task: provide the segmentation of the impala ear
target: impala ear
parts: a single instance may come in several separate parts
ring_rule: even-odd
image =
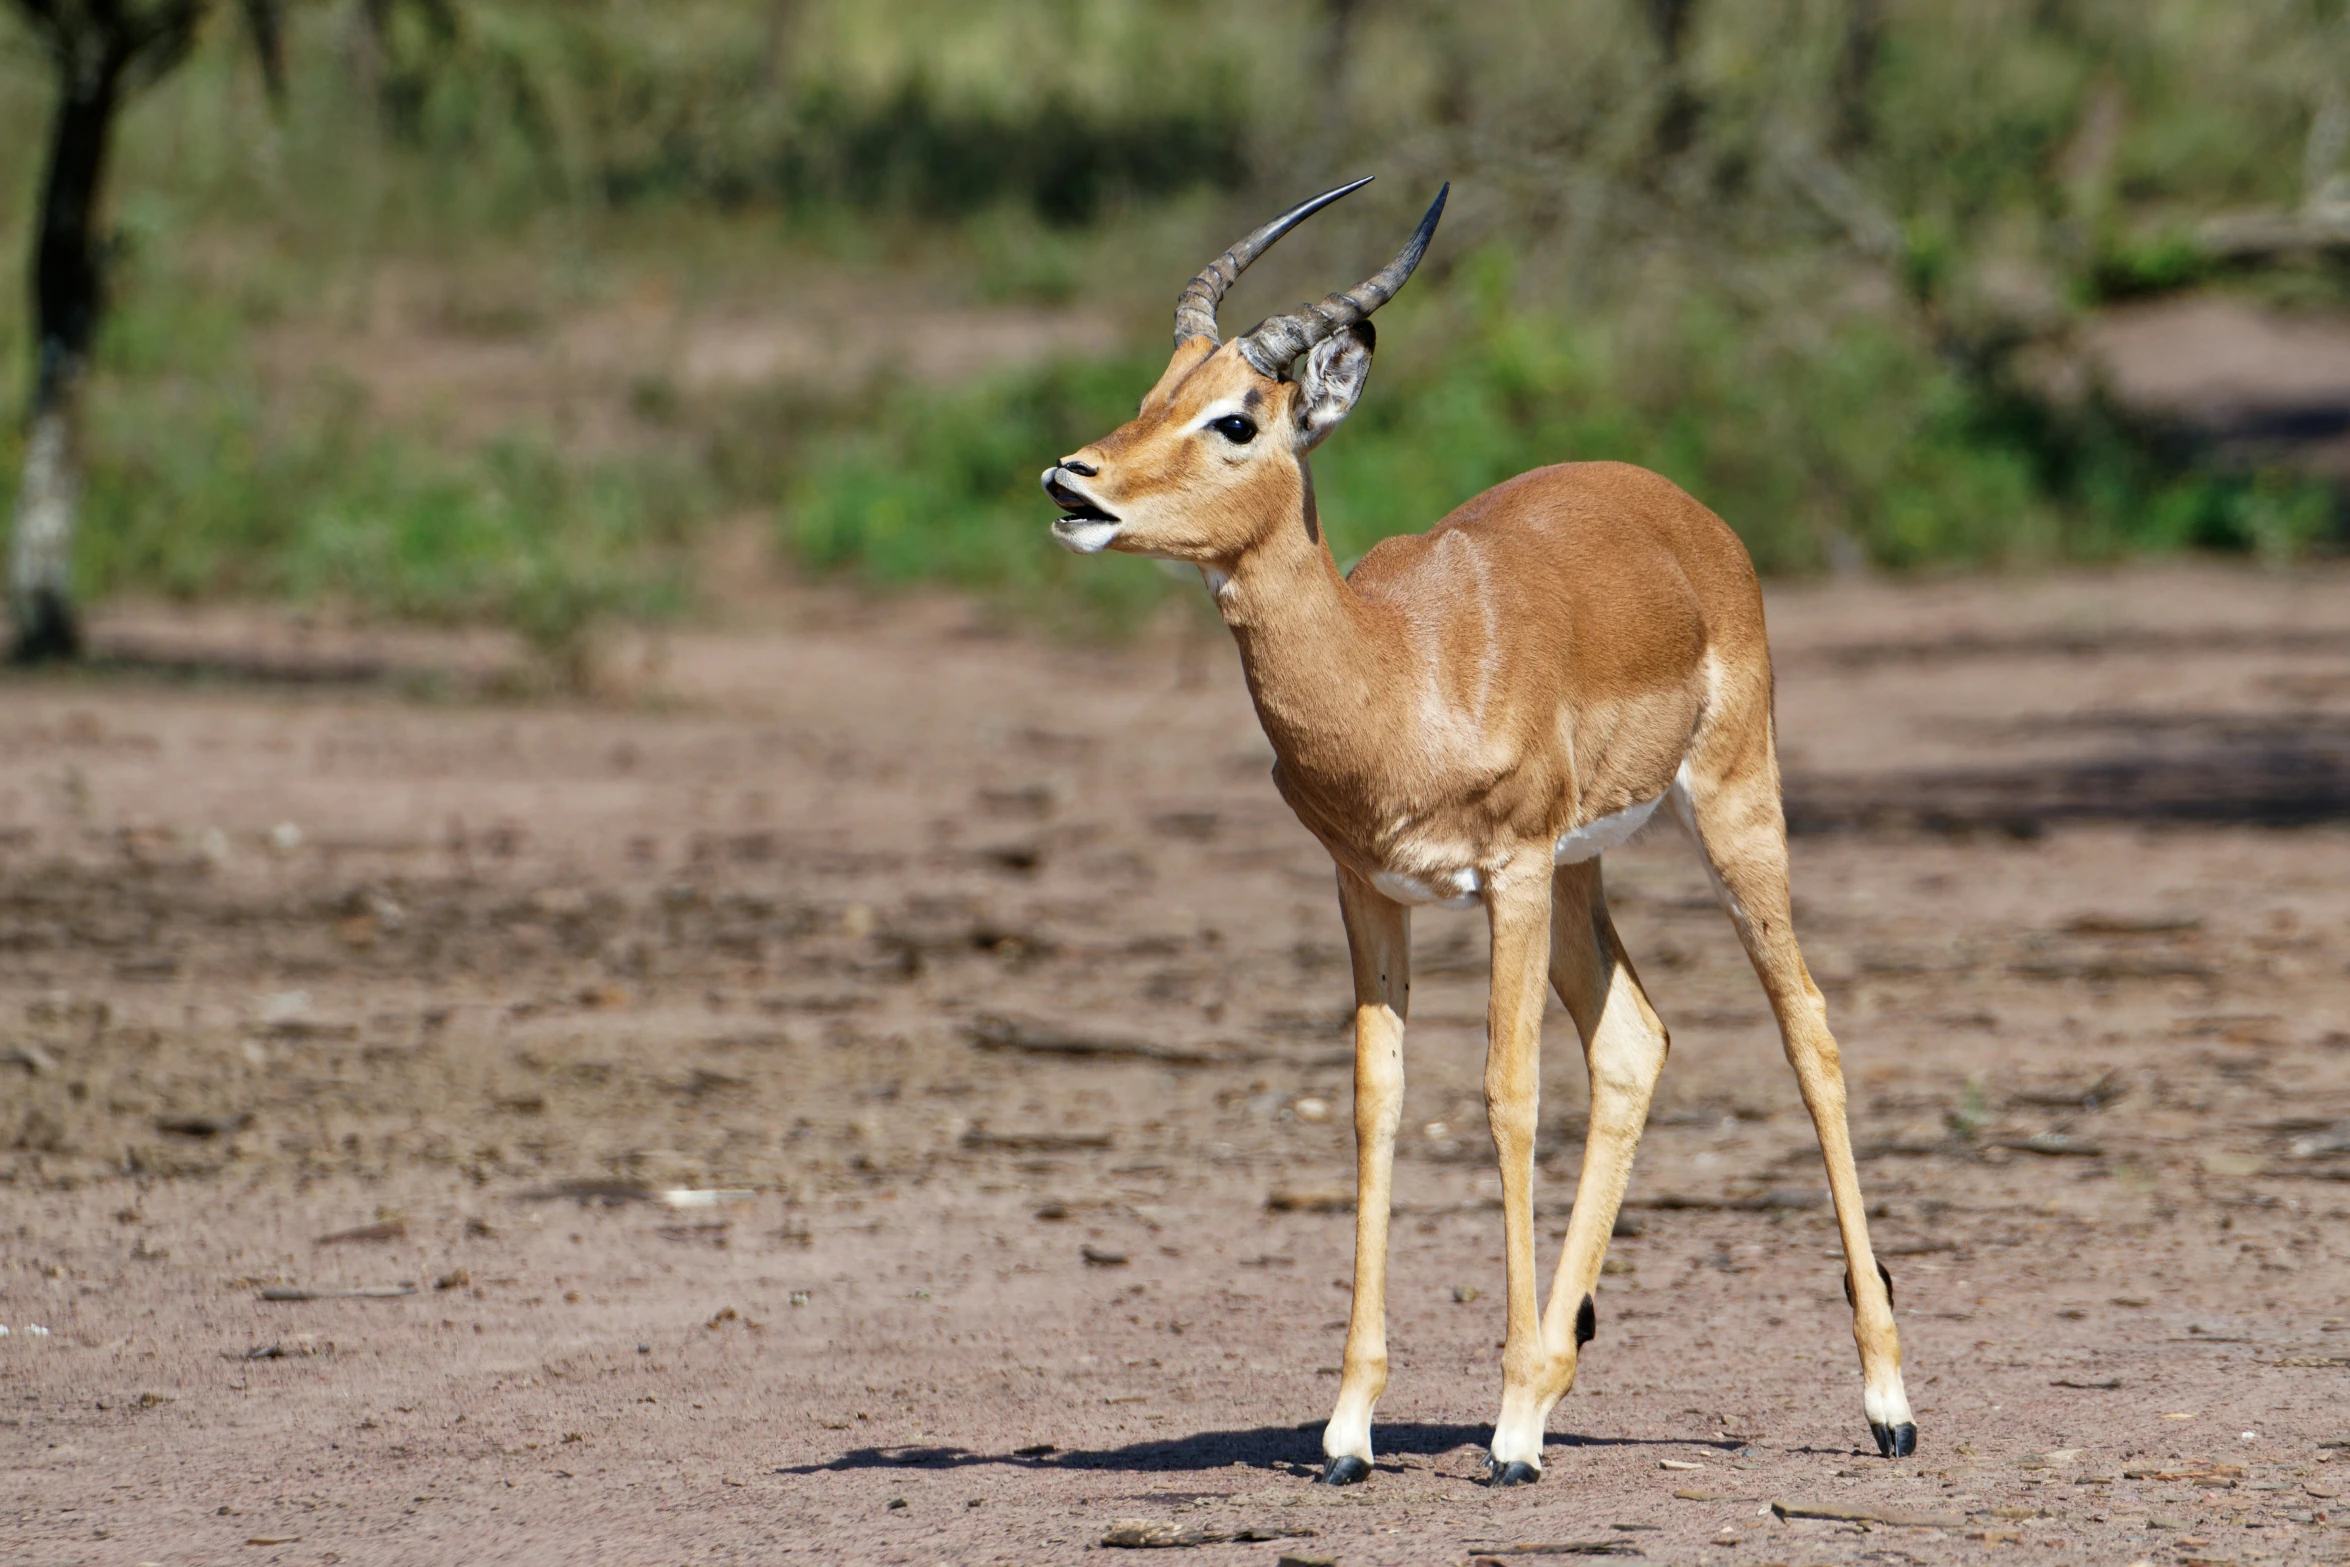
[[[1364,321],[1340,328],[1308,353],[1299,382],[1296,446],[1301,454],[1319,444],[1351,412],[1367,384],[1375,346],[1375,332],[1370,322]]]

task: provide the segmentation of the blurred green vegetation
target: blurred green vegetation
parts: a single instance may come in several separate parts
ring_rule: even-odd
[[[615,618],[644,619],[673,614],[689,596],[682,557],[695,514],[641,468],[575,463],[527,440],[500,440],[455,462],[402,435],[375,431],[348,405],[282,433],[270,431],[249,403],[210,399],[200,410],[142,397],[109,401],[93,433],[98,458],[85,499],[87,535],[79,563],[94,581],[193,599],[223,595],[278,597],[351,609],[371,617],[508,624],[560,669],[584,669],[592,634]]]
[[[1388,534],[1420,530],[1477,491],[1546,462],[1611,458],[1650,466],[1710,501],[1740,533],[1763,572],[1806,573],[1859,557],[1896,569],[1949,564],[2010,566],[2200,549],[2291,560],[2334,526],[2335,500],[2326,486],[2274,472],[2208,472],[2168,457],[2100,406],[2058,413],[2029,398],[1991,397],[1882,322],[1853,321],[1825,349],[1763,357],[1729,313],[1694,310],[1657,343],[1495,304],[1446,330],[1446,352],[1374,381],[1357,413],[1313,458],[1319,508],[1334,551],[1346,566]],[[1147,351],[1129,359],[1050,367],[947,393],[906,392],[807,466],[786,507],[788,544],[812,565],[858,568],[882,583],[942,578],[1007,594],[1026,607],[1100,626],[1123,625],[1164,580],[1140,562],[1069,558],[1039,539],[1038,454],[1060,455],[1122,423],[1165,362]],[[1438,327],[1426,314],[1388,336]]]
[[[319,0],[292,13],[289,102],[275,117],[226,30],[125,118],[113,184],[116,304],[90,401],[90,494],[79,565],[88,590],[297,596],[384,615],[510,621],[563,660],[601,619],[677,613],[689,604],[692,552],[713,521],[764,511],[798,560],[888,583],[948,579],[1066,625],[1130,625],[1170,580],[1145,562],[1068,561],[1050,545],[1036,470],[1124,417],[1163,363],[1166,310],[1187,275],[1281,201],[1357,170],[1386,176],[1268,257],[1227,308],[1233,326],[1355,278],[1390,251],[1438,179],[1456,180],[1453,213],[1424,274],[1382,319],[1382,359],[1362,409],[1316,458],[1323,511],[1342,557],[1429,522],[1482,486],[1541,462],[1613,456],[1658,467],[1725,515],[1768,571],[2042,562],[2203,547],[2285,558],[2340,534],[2334,493],[2284,473],[2244,470],[2127,416],[2065,368],[2072,331],[2113,302],[2195,285],[2304,306],[2345,302],[2343,270],[2319,253],[2252,268],[2213,259],[2198,225],[2232,209],[2303,210],[2339,195],[2350,28],[2340,0],[1532,0],[1014,0],[979,8],[932,0]],[[362,387],[271,345],[364,335],[401,271],[452,280],[437,327],[469,341],[548,345],[566,320],[657,285],[677,310],[788,309],[791,289],[825,273],[883,280],[941,308],[1075,308],[1116,324],[1096,352],[950,383],[878,369],[729,389],[639,375],[625,440],[475,409],[389,415]],[[25,255],[49,87],[39,63],[0,11],[0,259]],[[0,483],[12,479],[25,355],[21,287],[0,286]]]
[[[693,475],[673,463],[579,461],[522,432],[452,452],[420,432],[384,428],[369,418],[351,388],[315,383],[297,406],[274,410],[238,348],[239,320],[217,304],[169,295],[125,299],[104,339],[105,392],[91,400],[83,431],[89,453],[77,570],[99,592],[126,588],[178,598],[265,597],[344,608],[371,617],[510,625],[560,671],[584,670],[592,635],[608,621],[671,615],[688,600],[684,557],[700,507]],[[0,447],[0,472],[15,469],[19,434],[12,425]]]

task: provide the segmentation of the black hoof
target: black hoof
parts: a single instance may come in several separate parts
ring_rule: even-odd
[[[1533,1484],[1540,1479],[1541,1471],[1533,1465],[1520,1461],[1514,1461],[1506,1465],[1489,1460],[1491,1471],[1491,1485],[1497,1488]]]
[[[1371,1473],[1371,1464],[1362,1458],[1351,1456],[1330,1457],[1316,1483],[1332,1486],[1354,1485],[1363,1482]]]
[[[1871,1421],[1871,1430],[1882,1456],[1889,1458],[1904,1458],[1913,1454],[1916,1447],[1916,1429],[1913,1423],[1905,1422],[1895,1426]]]

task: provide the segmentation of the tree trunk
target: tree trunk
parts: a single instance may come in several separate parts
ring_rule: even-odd
[[[72,601],[73,530],[80,489],[77,417],[80,389],[103,303],[101,264],[94,224],[121,78],[120,56],[110,49],[95,64],[62,69],[34,259],[33,297],[37,361],[23,474],[11,544],[8,594],[15,632],[13,656],[20,663],[72,657],[80,651],[80,632]]]
[[[1836,63],[1832,91],[1831,150],[1846,154],[1866,147],[1873,139],[1875,128],[1871,103],[1872,80],[1882,49],[1884,21],[1882,0],[1850,0]]]
[[[34,413],[28,432],[10,560],[10,595],[16,635],[11,656],[20,664],[74,658],[81,651],[81,635],[71,596],[73,526],[80,490],[76,419],[78,388],[68,383]]]
[[[1659,157],[1670,159],[1686,151],[1694,141],[1704,106],[1689,82],[1685,53],[1689,34],[1694,23],[1697,0],[1647,0],[1644,9],[1649,29],[1662,57],[1665,91],[1652,134],[1652,146]]]

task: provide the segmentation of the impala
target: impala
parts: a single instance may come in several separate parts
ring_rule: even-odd
[[[1720,518],[1662,476],[1617,462],[1568,463],[1530,471],[1468,500],[1424,534],[1388,538],[1342,575],[1321,530],[1307,457],[1362,397],[1375,348],[1370,316],[1408,280],[1435,232],[1447,186],[1395,260],[1358,286],[1221,342],[1215,308],[1243,270],[1293,226],[1367,180],[1311,198],[1253,232],[1191,280],[1176,305],[1174,357],[1131,421],[1045,471],[1059,542],[1080,553],[1115,550],[1196,564],[1236,641],[1282,797],[1333,857],[1355,988],[1356,1264],[1340,1391],[1323,1436],[1326,1484],[1352,1484],[1370,1473],[1372,1410],[1387,1381],[1384,1305],[1393,1146],[1401,1114],[1412,906],[1483,907],[1492,946],[1484,1095],[1500,1166],[1507,1269],[1503,1390],[1489,1455],[1495,1485],[1539,1479],[1546,1422],[1596,1330],[1595,1286],[1669,1039],[1608,916],[1599,863],[1664,805],[1694,841],[1769,999],[1820,1145],[1842,1240],[1869,1426],[1886,1457],[1915,1449],[1888,1277],[1873,1258],[1848,1130],[1838,1048],[1793,931],[1763,603],[1747,551]],[[1591,1111],[1580,1181],[1546,1311],[1538,1306],[1532,1186],[1544,982],[1570,1013],[1587,1058]]]

